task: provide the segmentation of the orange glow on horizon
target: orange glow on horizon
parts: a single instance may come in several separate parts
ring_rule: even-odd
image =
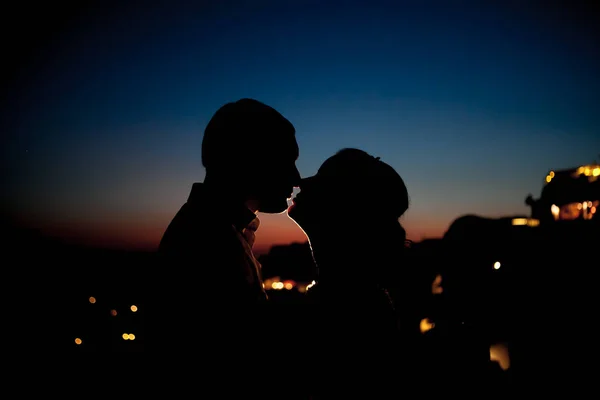
[[[156,250],[164,232],[172,217],[160,214],[144,220],[141,216],[125,218],[116,215],[110,217],[106,215],[98,216],[99,220],[81,221],[45,221],[42,226],[35,226],[48,235],[62,238],[69,242],[96,247],[148,251]],[[274,245],[284,245],[296,242],[302,243],[308,241],[304,232],[285,212],[281,214],[269,214],[259,213],[261,224],[256,234],[256,241],[254,245],[254,250],[257,255],[266,253]],[[399,220],[407,232],[407,238],[417,242],[427,238],[438,238],[442,236],[451,222],[431,220],[424,221],[415,219],[403,219]]]

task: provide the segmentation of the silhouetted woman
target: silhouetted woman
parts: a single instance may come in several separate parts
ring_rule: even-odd
[[[398,327],[396,314],[388,290],[397,286],[397,276],[402,267],[406,236],[399,219],[408,208],[408,194],[403,179],[391,166],[359,149],[345,148],[325,161],[314,176],[302,180],[299,193],[288,211],[289,215],[303,230],[309,239],[317,269],[317,282],[308,292],[314,311],[308,324],[310,334],[317,339],[315,351],[326,371],[330,360],[342,361],[334,366],[375,374],[389,369],[397,360]]]

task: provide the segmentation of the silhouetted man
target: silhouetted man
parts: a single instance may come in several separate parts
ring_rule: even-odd
[[[232,344],[258,345],[252,341],[261,338],[263,310],[267,300],[261,276],[260,266],[253,253],[254,232],[259,226],[257,212],[282,213],[288,208],[287,200],[301,179],[295,164],[299,152],[293,125],[276,110],[256,100],[243,99],[223,105],[214,115],[205,129],[202,145],[202,161],[207,173],[203,183],[194,183],[188,199],[175,216],[164,234],[159,247],[160,264],[157,290],[162,290],[163,295],[154,296],[150,337],[152,342],[149,347],[161,350],[189,350],[195,348],[216,350],[213,345]]]

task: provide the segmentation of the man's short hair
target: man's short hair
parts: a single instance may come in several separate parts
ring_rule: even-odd
[[[207,169],[220,165],[224,166],[239,162],[252,155],[261,154],[269,154],[271,150],[276,151],[283,135],[295,136],[295,128],[286,118],[273,108],[254,99],[245,98],[237,101],[228,103],[219,108],[206,126],[202,143],[202,165]]]

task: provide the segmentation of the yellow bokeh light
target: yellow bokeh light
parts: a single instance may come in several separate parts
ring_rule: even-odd
[[[94,297],[89,297],[89,302],[93,304],[96,303],[96,298]]]
[[[283,282],[273,282],[271,286],[272,288],[273,289],[278,290],[283,289],[284,285]]]
[[[536,219],[530,218],[516,218],[512,219],[512,225],[515,226],[525,226],[534,227],[539,226],[540,221]]]
[[[135,335],[133,334],[129,334],[129,340],[135,340]]]
[[[132,305],[130,308],[132,312],[136,312],[138,311],[138,307],[136,305]]]
[[[125,340],[129,340],[129,334],[127,333],[123,333],[122,336],[123,339]]]
[[[508,347],[502,343],[498,343],[490,346],[490,360],[498,362],[498,363],[503,370],[506,370],[510,368],[510,357]]]
[[[531,227],[534,227],[539,226],[540,222],[538,219],[528,218],[527,225]]]
[[[432,322],[429,318],[425,318],[420,321],[420,329],[421,333],[424,333],[434,328],[436,323]]]
[[[78,338],[75,338],[75,342],[77,345],[81,345],[82,343],[82,339]]]
[[[443,293],[442,281],[442,277],[439,273],[435,278],[432,284],[432,294],[439,294]]]
[[[501,265],[502,264],[498,261],[496,261],[493,266],[493,268],[497,270],[500,269]]]
[[[587,176],[589,181],[592,182],[596,181],[600,175],[600,165],[586,165],[588,166],[583,166],[579,167],[573,175],[576,178],[581,175]]]

